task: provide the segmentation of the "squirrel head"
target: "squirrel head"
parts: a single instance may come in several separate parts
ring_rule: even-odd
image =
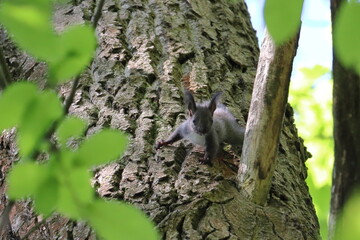
[[[219,100],[219,98],[222,93],[220,92],[214,94],[210,101],[205,102],[200,104],[196,104],[193,96],[189,91],[185,91],[185,103],[188,110],[191,122],[190,121],[192,128],[196,133],[202,135],[207,134],[210,130],[212,126],[213,122],[213,114],[217,107],[217,104]]]

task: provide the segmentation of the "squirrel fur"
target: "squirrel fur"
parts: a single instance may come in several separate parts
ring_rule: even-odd
[[[215,158],[218,152],[221,143],[225,142],[235,146],[242,146],[244,138],[245,129],[239,125],[234,117],[227,108],[227,107],[219,102],[219,99],[222,93],[220,92],[216,93],[212,96],[211,100],[200,103],[196,103],[193,96],[189,91],[185,91],[185,104],[189,113],[188,118],[182,123],[176,129],[167,140],[163,141],[163,140],[157,142],[154,148],[158,149],[162,147],[173,143],[184,138],[194,144],[205,146],[205,153],[203,161],[204,163],[209,162]]]

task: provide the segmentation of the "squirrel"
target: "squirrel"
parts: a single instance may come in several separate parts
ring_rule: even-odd
[[[156,143],[155,148],[157,150],[164,146],[171,144],[182,139],[188,140],[194,144],[205,146],[205,154],[202,163],[209,163],[216,157],[221,143],[225,142],[235,146],[242,146],[244,138],[245,129],[238,124],[234,116],[230,112],[224,104],[218,102],[222,92],[217,92],[212,96],[211,100],[200,103],[196,103],[192,94],[186,89],[184,101],[188,111],[188,118],[177,127],[167,140],[161,140]]]

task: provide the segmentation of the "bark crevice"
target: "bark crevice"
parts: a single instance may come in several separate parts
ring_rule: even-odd
[[[215,91],[223,91],[222,100],[238,120],[241,125],[245,126],[259,52],[256,37],[244,2],[190,0],[106,1],[97,30],[99,44],[93,64],[82,76],[69,112],[86,120],[89,124],[87,136],[106,126],[125,131],[130,139],[130,144],[123,157],[114,163],[96,169],[93,182],[99,196],[131,202],[148,214],[157,226],[164,239],[229,239],[278,239],[266,215],[257,212],[260,207],[247,201],[240,191],[243,186],[236,187],[236,174],[238,166],[243,167],[237,154],[225,147],[211,166],[199,164],[199,159],[203,158],[203,150],[183,141],[156,152],[153,146],[156,140],[167,137],[185,117],[185,113],[182,99],[184,86],[194,90],[197,100],[206,100]],[[276,225],[277,234],[284,239],[297,239],[300,235],[293,229],[300,228],[305,239],[319,239],[318,224],[305,181],[306,176],[305,157],[299,150],[303,145],[297,134],[290,115],[285,119],[280,141],[283,151],[279,152],[271,190],[266,207],[262,208]],[[14,48],[1,30],[0,41],[14,78],[28,78],[41,84],[45,76],[45,67]],[[55,215],[44,226],[48,232],[47,236],[40,230],[33,232],[33,239],[66,239],[72,234],[74,239],[95,239],[95,233],[84,223],[78,224],[73,229],[68,219]],[[82,23],[91,9],[92,0],[83,0],[77,6],[63,5],[57,8],[54,20],[58,32],[71,23]],[[17,159],[17,150],[7,132],[0,137],[0,159],[3,176]],[[11,218],[12,225],[27,213],[32,212],[31,218],[26,218],[26,223],[17,229],[16,234],[23,236],[36,217],[26,202],[18,202]],[[59,89],[60,97],[67,98],[71,84],[64,84]],[[5,202],[6,183],[0,180],[1,195]]]

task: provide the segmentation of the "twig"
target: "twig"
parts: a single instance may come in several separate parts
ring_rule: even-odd
[[[75,79],[73,83],[71,91],[68,98],[65,100],[64,110],[66,116],[73,101],[77,87],[78,84],[80,79],[80,75],[78,75]],[[9,214],[11,210],[15,203],[15,201],[10,201],[4,210],[1,216],[0,221],[0,232],[1,234],[2,230],[9,221]],[[95,29],[102,14],[102,8],[104,4],[104,0],[99,0],[92,22],[92,25]],[[6,78],[5,82],[5,86],[12,81],[5,61],[4,60],[1,48],[0,49],[0,65],[5,73],[3,74]],[[37,224],[31,229],[29,231],[25,236],[24,239],[26,239],[31,234],[40,226],[46,221],[46,218],[45,218]],[[46,135],[50,140],[52,133],[48,132],[50,133]],[[52,132],[57,128],[53,127]]]
[[[4,88],[10,84],[12,80],[11,81],[11,76],[5,58],[1,46],[0,48],[0,71],[2,74],[0,76],[0,80],[1,84],[3,87]]]
[[[72,87],[69,95],[65,102],[64,108],[64,112],[66,116],[67,115],[69,111],[69,109],[73,101],[78,84],[80,79],[80,75],[76,77],[72,85]]]
[[[92,24],[93,28],[96,29],[98,22],[102,14],[102,9],[104,4],[104,0],[99,0],[98,4],[97,5],[95,14],[93,15]]]
[[[32,227],[25,235],[23,238],[20,239],[24,240],[28,239],[33,232],[38,228],[45,223],[47,219],[50,215],[46,217],[45,217],[39,222]]]
[[[10,222],[9,217],[10,212],[14,205],[15,205],[15,201],[11,200],[10,200],[8,204],[5,208],[2,215],[1,214],[0,221],[0,233],[3,233],[3,229],[4,230],[6,226],[8,226]]]
[[[69,109],[73,101],[78,84],[80,79],[80,75],[76,77],[74,81],[69,95],[65,102],[64,110],[65,114],[68,114]],[[92,21],[92,25],[95,30],[96,28],[99,20],[102,14],[102,9],[104,5],[104,0],[99,0],[97,5],[96,8],[95,14],[93,16]]]
[[[1,67],[0,68],[0,89],[5,89],[6,85],[7,87],[5,76]]]

